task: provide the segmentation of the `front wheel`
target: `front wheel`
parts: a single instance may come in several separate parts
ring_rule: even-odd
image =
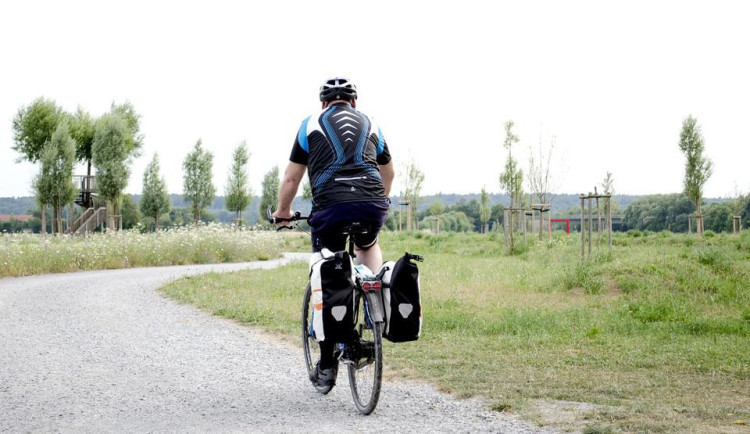
[[[383,323],[372,323],[361,311],[357,326],[359,333],[359,342],[354,344],[359,349],[357,357],[348,364],[348,374],[351,391],[355,405],[362,414],[368,415],[372,413],[377,405],[381,387],[383,362],[382,339]]]

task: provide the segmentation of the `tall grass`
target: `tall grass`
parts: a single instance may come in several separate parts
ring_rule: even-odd
[[[596,431],[655,432],[747,432],[742,422],[750,417],[750,232],[738,237],[720,234],[700,239],[693,236],[641,232],[637,236],[617,234],[612,252],[604,249],[581,262],[578,238],[559,234],[550,242],[532,242],[525,251],[504,255],[503,240],[495,235],[457,234],[382,234],[385,257],[394,259],[407,251],[426,256],[421,268],[424,321],[422,338],[418,342],[386,346],[385,353],[390,375],[423,378],[458,396],[482,396],[490,400],[492,408],[512,409],[541,424],[560,424],[563,429]],[[217,313],[296,337],[302,292],[307,274],[304,264],[271,271],[249,271],[228,275],[207,275],[176,282],[165,288],[165,293]],[[534,412],[540,402],[548,403],[563,400],[598,404],[571,421],[555,420],[553,412]]]
[[[64,235],[43,237],[37,234],[4,234],[0,240],[0,277],[19,276],[35,274],[68,272],[84,270],[205,263],[212,263],[263,260],[278,256],[285,249],[288,238],[274,232],[254,231],[235,231],[226,226],[209,225],[198,228],[186,227],[163,231],[159,234],[142,234],[135,230],[112,234],[93,234],[85,237]]]

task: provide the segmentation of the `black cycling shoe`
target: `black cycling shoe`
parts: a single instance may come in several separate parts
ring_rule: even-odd
[[[326,369],[321,369],[318,361],[315,368],[313,383],[315,387],[319,392],[323,394],[327,394],[335,385],[336,380],[337,376],[338,366],[337,362],[332,368]]]

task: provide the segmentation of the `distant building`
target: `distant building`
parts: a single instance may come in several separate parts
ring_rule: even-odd
[[[0,214],[0,222],[10,222],[11,220],[15,220],[23,222],[26,222],[30,220],[35,216],[31,215],[25,214],[20,215],[16,215]]]

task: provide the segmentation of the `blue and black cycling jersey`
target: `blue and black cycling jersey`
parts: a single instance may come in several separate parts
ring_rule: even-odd
[[[290,159],[294,163],[306,165],[313,196],[313,209],[323,209],[338,203],[369,201],[386,201],[385,191],[378,167],[389,163],[391,158],[387,145],[380,130],[371,119],[348,104],[333,104],[316,115],[310,116],[303,121],[294,144]]]

